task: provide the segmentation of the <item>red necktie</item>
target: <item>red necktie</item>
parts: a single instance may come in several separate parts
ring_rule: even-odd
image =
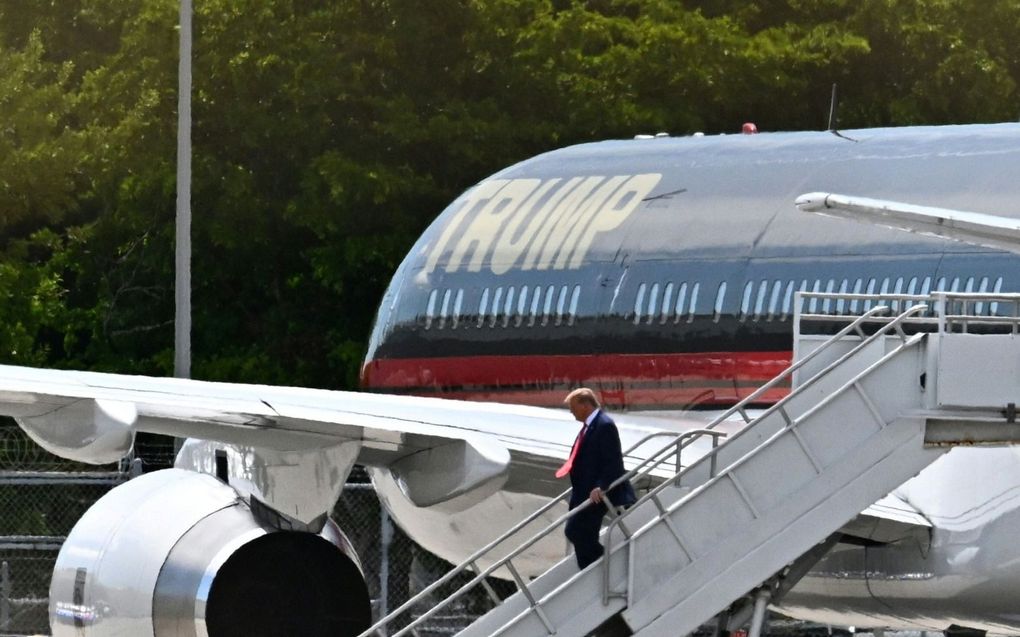
[[[562,466],[556,471],[555,476],[557,479],[562,478],[568,475],[572,469],[573,463],[588,425],[584,425],[576,438],[568,458]]]

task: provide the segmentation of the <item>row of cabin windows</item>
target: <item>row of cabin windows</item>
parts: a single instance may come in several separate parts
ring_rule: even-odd
[[[490,288],[483,288],[476,313],[464,314],[464,289],[432,290],[429,294],[425,316],[425,329],[455,329],[461,326],[473,325],[477,327],[555,325],[573,325],[576,319],[581,290],[581,285],[535,286],[522,285]]]
[[[696,282],[690,284],[683,282],[678,285],[670,282],[662,286],[658,283],[654,283],[650,287],[644,283],[639,285],[635,301],[633,323],[637,324],[644,322],[649,324],[657,320],[661,325],[670,320],[675,324],[685,321],[689,323],[694,320],[700,289],[700,283]],[[720,287],[725,293],[725,282]]]
[[[743,288],[738,319],[742,321],[785,321],[793,312],[794,292],[799,291],[831,294],[928,295],[930,291],[997,293],[1001,291],[1003,280],[1000,276],[992,283],[988,277],[951,278],[939,277],[932,289],[933,278],[925,277],[872,278],[813,280],[774,280],[748,281]],[[636,292],[632,322],[636,324],[693,322],[697,307],[699,283],[692,283],[688,299],[688,283],[675,284],[670,282],[663,285],[641,283]],[[850,299],[808,299],[802,311],[813,314],[855,315],[869,311],[875,302]],[[717,287],[713,308],[713,320],[718,321],[722,314],[727,291],[727,282],[723,281]],[[991,302],[986,309],[983,302],[975,304],[974,311],[978,314],[997,314],[998,303]],[[889,304],[892,311],[899,311],[900,301],[892,300]]]

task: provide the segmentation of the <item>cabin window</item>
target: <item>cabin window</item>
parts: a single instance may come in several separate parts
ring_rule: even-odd
[[[503,287],[499,286],[494,291],[489,322],[490,327],[496,326],[495,325],[502,309],[502,305],[501,305],[503,294]]]
[[[750,310],[750,301],[754,286],[753,282],[749,281],[745,284],[741,299],[740,314],[740,321],[745,321],[746,320]]]
[[[965,284],[964,289],[964,293],[971,294],[974,290],[974,277],[968,277]],[[964,302],[961,309],[966,308],[968,304]],[[971,310],[977,313],[976,307],[972,307]]]
[[[521,326],[528,307],[528,300],[529,286],[524,285],[520,287],[520,292],[518,296],[517,308],[514,320],[515,327]]]
[[[765,300],[768,292],[768,281],[763,279],[760,283],[756,299],[753,320],[756,321],[760,320],[762,313],[763,313]]]
[[[672,309],[672,297],[674,289],[674,284],[671,282],[666,285],[663,296],[662,309],[660,320],[660,324],[664,324],[668,317],[669,313]]]
[[[822,314],[830,314],[834,303],[830,297],[836,291],[835,280],[831,279],[826,284],[824,292],[827,296],[822,303]]]
[[[718,288],[714,306],[714,316],[713,314],[714,321],[718,322],[722,314],[723,306],[728,282],[724,281],[720,283]]]
[[[876,287],[875,294],[880,296],[884,295],[888,292],[889,280],[890,279],[886,278],[880,281],[876,280]],[[888,303],[886,299],[880,298],[875,301],[875,307],[879,307]]]
[[[430,329],[432,323],[435,315],[435,309],[438,292],[438,289],[433,289],[429,294],[425,316],[425,329]]]
[[[697,282],[692,285],[689,307],[689,312],[687,322],[689,323],[694,320],[700,287],[700,283]]]
[[[1001,290],[1003,279],[1002,277],[998,277],[993,288],[992,293],[995,294],[999,294]],[[989,305],[989,310],[990,314],[994,315],[998,314],[998,309],[999,305],[998,302],[991,302]]]
[[[489,288],[484,288],[479,304],[477,324],[478,327],[482,327],[486,318],[488,310],[489,292]]]
[[[782,281],[776,279],[773,284],[772,291],[769,302],[767,320],[772,321],[776,315],[779,299],[782,292]]]
[[[645,283],[641,283],[638,288],[635,299],[633,323],[636,325],[640,323],[645,295],[647,287]]]
[[[678,323],[684,314],[687,290],[688,287],[686,282],[683,282],[678,289],[674,323]]]
[[[924,278],[922,282],[921,287],[919,294],[923,296],[927,296],[930,292],[932,279],[930,276]]]
[[[456,329],[460,320],[463,307],[463,303],[464,291],[461,287],[457,292],[454,302],[453,312],[451,318],[451,329]]]
[[[869,295],[873,295],[875,290],[876,284],[876,279],[871,277],[868,281],[866,291],[865,289],[865,294]],[[864,302],[863,308],[863,312],[867,312],[872,309],[873,305],[873,300],[869,299]]]
[[[902,276],[896,279],[895,284],[890,281],[890,296],[889,303],[892,313],[900,313],[901,300],[897,297],[901,295],[903,290],[903,285],[904,281]]]
[[[807,291],[809,284],[807,280],[802,280],[799,287],[795,287],[794,294],[792,298],[790,313],[792,315],[798,312],[805,312],[805,302],[802,296],[798,304],[796,293],[798,292],[802,293]],[[796,281],[794,281],[795,286],[796,286]]]
[[[791,311],[794,289],[795,291],[795,281],[791,280],[788,284],[784,296],[780,320],[785,321]]]
[[[502,320],[502,326],[507,327],[509,323],[511,316],[514,312],[515,286],[510,286],[507,290],[504,306],[504,310]]]
[[[809,309],[808,313],[813,314],[817,313],[818,303],[818,298],[811,298],[809,304]],[[812,292],[817,294],[821,292],[821,286],[822,284],[820,280],[815,280],[813,285]]]
[[[563,285],[560,290],[557,302],[557,311],[555,319],[555,325],[560,326],[565,315],[568,290],[568,286]]]
[[[885,297],[888,294],[890,282],[889,278],[883,278],[879,287],[878,293],[881,297]],[[889,305],[889,300],[886,298],[882,298],[877,301],[877,305]]]
[[[944,276],[939,278],[936,284],[934,292],[944,292],[948,291],[947,284],[948,284],[947,277]],[[933,302],[932,313],[934,314],[941,313],[943,304],[939,301]]]
[[[804,293],[810,291],[810,281],[806,280],[802,280],[801,284],[798,291]],[[805,305],[806,301],[802,297],[800,307],[798,308],[800,312],[805,313],[806,309]]]
[[[912,277],[907,285],[906,292],[907,296],[914,296],[916,292],[918,283],[918,277]],[[904,301],[904,307],[906,308],[914,305],[918,302],[912,298],[908,301]]]
[[[576,319],[581,289],[581,285],[574,285],[571,295],[569,309],[568,325],[573,325]]]
[[[647,321],[648,325],[652,323],[658,311],[658,304],[660,289],[660,285],[656,283],[652,285],[649,297],[647,315],[648,313]]]
[[[549,285],[546,290],[545,299],[543,309],[542,326],[547,325],[552,309],[552,304],[555,291],[555,286]]]
[[[838,298],[836,302],[836,308],[835,313],[838,315],[844,315],[846,306],[846,299],[842,298]],[[847,279],[843,279],[840,285],[838,292],[839,295],[844,295],[848,292],[849,283]]]
[[[977,292],[982,293],[987,293],[988,289],[988,284],[989,282],[988,277],[982,277],[979,284]],[[977,302],[975,305],[975,314],[981,315],[983,312],[985,306],[984,302]]]
[[[446,320],[450,307],[450,302],[452,293],[452,289],[447,289],[444,294],[439,315],[439,320],[437,328],[442,330],[445,326]]]
[[[858,308],[859,302],[856,298],[850,302],[849,307],[849,313],[853,315],[858,314]],[[852,294],[860,294],[863,284],[863,282],[861,278],[856,279],[854,284]]]
[[[542,293],[541,286],[535,286],[532,297],[532,301],[528,325],[530,326],[534,326],[537,319]]]

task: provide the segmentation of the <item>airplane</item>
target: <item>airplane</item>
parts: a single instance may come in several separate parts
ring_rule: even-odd
[[[368,625],[369,601],[355,552],[328,515],[353,464],[365,464],[382,501],[398,524],[420,545],[455,564],[564,488],[551,476],[568,452],[578,428],[559,403],[570,388],[591,386],[617,418],[625,448],[650,433],[696,429],[789,365],[796,291],[920,296],[935,291],[1020,293],[1020,260],[1003,251],[800,213],[794,203],[804,193],[852,192],[879,201],[1019,217],[1020,124],[1001,124],[846,131],[647,138],[583,144],[538,155],[483,180],[442,211],[403,260],[382,300],[362,371],[363,392],[338,392],[0,366],[0,412],[13,416],[32,438],[57,455],[96,464],[116,460],[129,451],[136,431],[187,437],[174,469],[147,474],[115,489],[89,509],[69,536],[54,571],[50,608],[53,634],[357,634]],[[774,607],[790,617],[835,625],[1016,634],[1020,629],[1013,593],[1020,581],[1015,542],[1020,473],[1014,449],[956,449],[843,527],[844,539]],[[524,556],[521,569],[534,576],[565,555],[566,543],[554,537]],[[867,302],[811,299],[807,312],[837,315],[862,314]],[[789,390],[782,386],[759,397],[763,408]],[[649,452],[642,446],[626,459],[631,467]],[[1006,306],[988,303],[984,312],[1006,312]],[[732,421],[721,429],[733,433],[744,421]]]

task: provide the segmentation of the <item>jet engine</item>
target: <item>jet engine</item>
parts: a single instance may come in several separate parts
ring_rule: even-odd
[[[57,558],[50,590],[50,621],[53,636],[98,637],[121,635],[164,637],[212,637],[302,635],[354,636],[370,626],[371,617],[369,596],[358,558],[341,530],[329,520],[321,533],[281,530],[261,521],[234,489],[212,476],[180,469],[167,469],[142,476],[115,488],[94,504],[72,529]]]

